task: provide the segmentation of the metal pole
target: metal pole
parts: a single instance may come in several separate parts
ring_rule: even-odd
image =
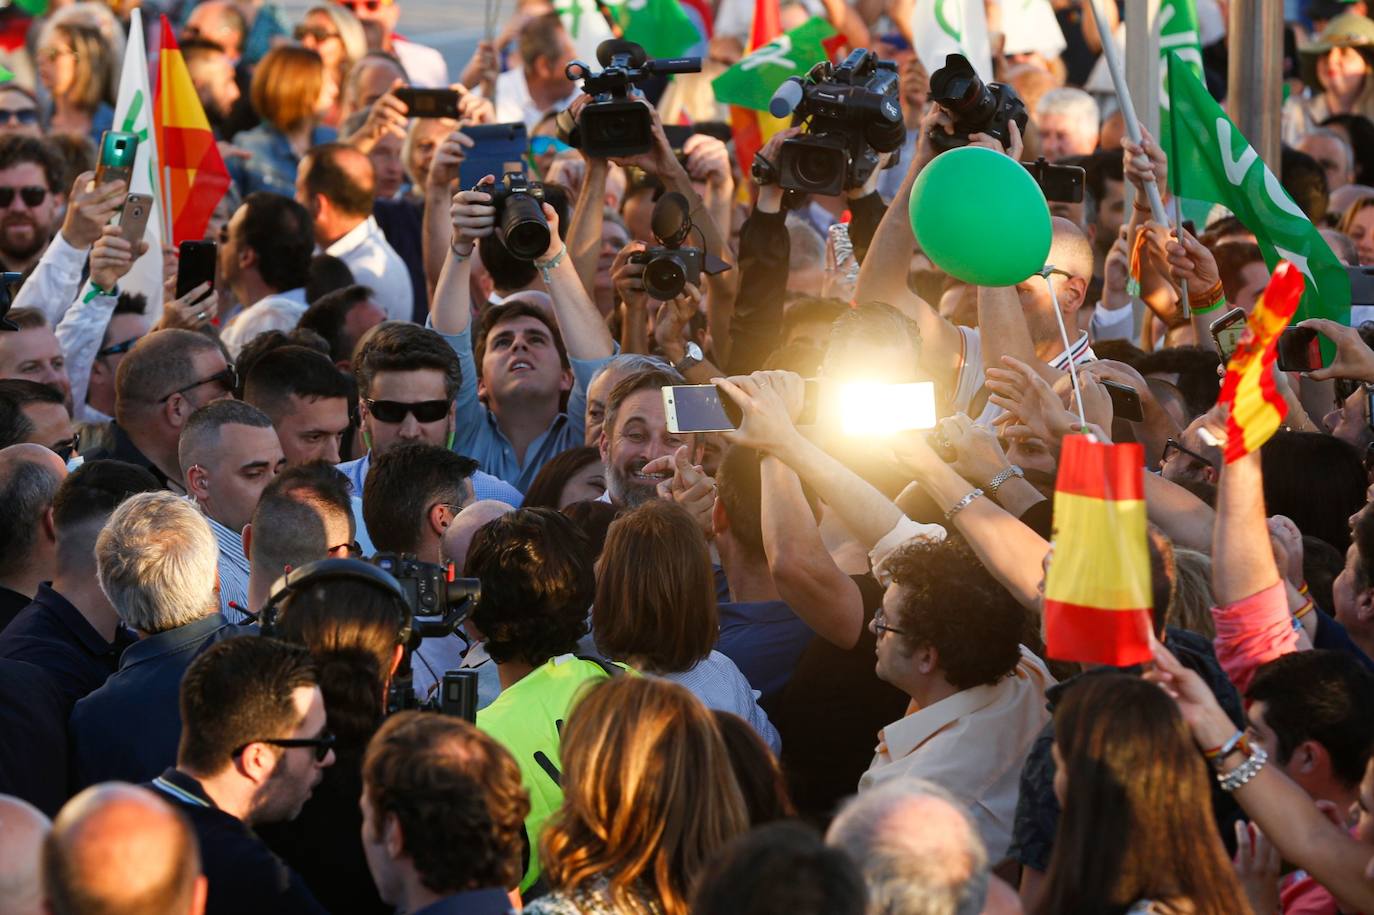
[[[1278,173],[1281,140],[1279,112],[1282,96],[1282,56],[1283,10],[1282,0],[1231,0],[1228,27],[1229,56],[1227,109],[1230,117],[1272,171]]]

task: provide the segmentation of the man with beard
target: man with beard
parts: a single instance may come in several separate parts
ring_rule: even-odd
[[[183,727],[176,763],[149,785],[189,818],[196,834],[209,884],[208,915],[250,912],[321,913],[325,911],[299,877],[252,832],[252,825],[295,819],[322,777],[322,769],[334,763],[333,736],[326,730],[326,712],[314,662],[306,649],[268,638],[247,636],[222,641],[203,653],[189,667],[180,687],[180,710]]]
[[[0,137],[0,268],[8,272],[26,272],[36,264],[58,225],[57,217],[64,199],[61,190],[63,164],[59,155],[42,140],[27,136],[9,135]]]
[[[660,484],[673,479],[674,473],[692,442],[692,435],[671,432],[667,426],[661,391],[662,387],[683,383],[681,377],[660,369],[646,369],[628,376],[614,386],[606,404],[605,419],[599,444],[607,482],[606,500],[621,508],[633,507],[658,497]],[[693,482],[714,489],[710,479],[697,471]]]

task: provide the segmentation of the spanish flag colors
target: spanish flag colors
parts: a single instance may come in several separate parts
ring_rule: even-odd
[[[1055,495],[1053,552],[1045,583],[1044,614],[1047,656],[1059,660],[1128,666],[1149,661],[1152,597],[1143,483],[1143,448],[1137,444],[1103,444],[1084,434],[1065,437]]]
[[[749,175],[755,155],[773,135],[785,127],[790,121],[773,117],[766,111],[758,111],[731,105],[730,112],[732,133],[735,141],[737,159],[744,175]],[[782,35],[780,7],[779,0],[755,0],[755,10],[746,55],[750,54]]]
[[[183,241],[203,238],[210,217],[230,185],[230,178],[217,146],[216,141],[167,17],[162,15],[158,76],[154,106],[154,121],[161,174],[164,214],[171,229],[171,244],[178,245]]]
[[[1256,450],[1267,441],[1280,426],[1288,410],[1285,400],[1276,387],[1273,366],[1277,358],[1277,340],[1296,312],[1304,290],[1304,275],[1288,261],[1280,261],[1265,291],[1248,318],[1247,331],[1230,360],[1218,402],[1229,407],[1224,458],[1228,464]]]

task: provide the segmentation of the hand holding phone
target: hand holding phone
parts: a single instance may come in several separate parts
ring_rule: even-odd
[[[118,216],[118,224],[123,238],[135,245],[142,241],[154,202],[153,196],[131,192],[127,196]]]
[[[1366,344],[1358,329],[1325,319],[1309,319],[1299,324],[1298,328],[1310,328],[1334,343],[1336,351],[1334,359],[1328,365],[1311,371],[1310,376],[1313,380],[1320,381],[1332,379],[1374,383],[1374,351]]]
[[[1246,330],[1247,315],[1242,308],[1235,307],[1210,324],[1210,330],[1223,364],[1228,364]]]
[[[179,251],[176,287],[176,298],[181,298],[202,283],[209,283],[214,288],[217,254],[217,245],[213,241],[189,240],[181,243]]]
[[[1144,416],[1142,400],[1139,393],[1133,388],[1125,384],[1108,379],[1103,378],[1098,380],[1106,390],[1111,400],[1113,414],[1114,418],[1132,422],[1144,422]]]
[[[1311,327],[1297,326],[1284,329],[1279,338],[1277,348],[1277,364],[1280,371],[1293,372],[1311,372],[1324,367],[1318,331]]]
[[[139,141],[138,136],[133,133],[107,130],[102,135],[95,180],[98,185],[117,180],[123,181],[127,184],[131,179]]]

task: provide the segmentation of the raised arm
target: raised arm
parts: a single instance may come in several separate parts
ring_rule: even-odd
[[[454,230],[452,208],[454,202],[453,185],[458,176],[461,163],[474,142],[458,129],[444,138],[435,151],[426,180],[422,229],[422,255],[426,280],[431,301],[435,296],[441,273],[447,263]]]
[[[600,312],[592,301],[575,268],[559,235],[557,213],[549,204],[543,203],[543,211],[550,228],[550,246],[541,257],[535,259],[534,264],[539,269],[552,300],[555,315],[569,358],[589,361],[609,358],[615,351],[614,341]]]
[[[470,285],[472,262],[478,240],[495,234],[496,212],[489,193],[480,189],[459,192],[452,197],[448,235],[444,245],[444,260],[431,305],[431,324],[440,334],[455,335],[470,331],[472,312]],[[494,181],[494,176],[483,177],[479,188],[489,188]],[[552,237],[557,240],[556,231]]]

